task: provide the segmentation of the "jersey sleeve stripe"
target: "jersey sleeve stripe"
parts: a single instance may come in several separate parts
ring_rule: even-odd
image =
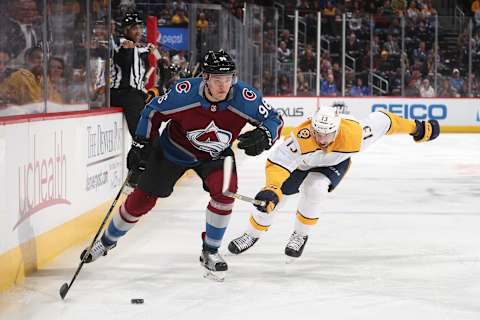
[[[194,103],[180,107],[167,110],[159,110],[162,114],[167,115],[183,111],[197,107],[201,106],[201,104],[200,102],[196,102]]]

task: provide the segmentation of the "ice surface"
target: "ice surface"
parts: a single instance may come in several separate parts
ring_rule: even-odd
[[[285,264],[284,247],[292,231],[296,198],[292,198],[277,215],[273,226],[252,249],[240,256],[224,255],[230,267],[224,283],[218,283],[204,279],[198,260],[201,246],[200,234],[204,227],[204,210],[209,196],[201,190],[200,180],[195,178],[178,186],[172,197],[158,201],[157,207],[123,238],[116,248],[93,264],[85,265],[65,301],[60,300],[58,292],[60,285],[70,280],[78,264],[78,257],[84,245],[73,248],[54,261],[46,268],[28,278],[26,283],[0,295],[0,319],[90,319],[272,319],[402,319],[480,319],[480,135],[460,134],[443,134],[435,142],[419,144],[404,136],[385,137],[365,153],[355,156],[349,173],[335,191],[325,201],[324,209],[301,258],[293,264]],[[252,197],[262,186],[265,155],[253,158],[241,156],[239,160],[239,192]],[[242,233],[253,206],[237,201],[222,249],[224,253],[229,241]],[[140,305],[130,304],[131,298],[142,298],[146,301]]]

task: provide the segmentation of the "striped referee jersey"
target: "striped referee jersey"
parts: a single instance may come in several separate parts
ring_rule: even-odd
[[[149,51],[148,47],[137,47],[129,49],[122,48],[121,45],[127,39],[122,37],[113,40],[112,47],[113,62],[111,66],[111,80],[110,89],[126,89],[130,87],[141,91],[145,91],[145,80],[146,68],[149,64],[147,59]]]

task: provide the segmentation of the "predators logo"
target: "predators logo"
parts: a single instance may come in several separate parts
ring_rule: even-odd
[[[311,135],[309,129],[305,128],[304,128],[300,130],[297,134],[298,137],[303,139],[307,139],[310,138]]]

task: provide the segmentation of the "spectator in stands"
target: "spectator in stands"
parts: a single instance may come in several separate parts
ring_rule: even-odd
[[[416,79],[412,79],[412,80],[408,82],[407,86],[405,89],[405,96],[410,97],[417,97],[421,94],[420,93],[416,84]]]
[[[450,83],[450,85],[454,92],[457,97],[463,96],[461,95],[463,94],[464,80],[460,77],[460,73],[459,69],[455,68],[454,68],[452,72],[452,75],[449,81]]]
[[[407,8],[407,12],[406,16],[414,22],[416,21],[420,13],[418,9],[417,8],[417,4],[415,0],[414,0],[410,2],[410,5],[408,9]]]
[[[371,53],[373,56],[377,56],[381,52],[380,50],[381,46],[380,41],[380,37],[377,35],[375,35],[373,39],[373,43],[371,45]]]
[[[184,50],[179,50],[173,57],[172,55],[171,63],[176,65],[180,68],[178,69],[183,69],[187,68],[187,61]]]
[[[441,85],[438,91],[438,97],[455,97],[456,95],[456,94],[452,88],[451,88],[449,79],[447,78],[446,78],[442,80]]]
[[[206,48],[207,48],[206,36],[209,24],[204,12],[200,12],[196,23],[197,33],[196,45],[199,52],[200,56],[203,56],[203,52],[207,50]]]
[[[395,14],[399,16],[403,16],[404,14],[404,12],[407,8],[407,1],[405,0],[392,0],[391,2],[391,6]]]
[[[293,49],[293,42],[291,38],[290,37],[290,32],[288,29],[284,29],[281,33],[279,38],[279,42],[283,41],[286,43],[286,47],[290,49]]]
[[[11,72],[11,69],[8,68],[11,57],[10,51],[6,49],[0,48],[0,106],[1,106],[7,103],[8,101],[7,93],[3,90],[2,91],[2,87],[4,87],[3,82],[7,79]]]
[[[10,51],[6,49],[2,48],[0,48],[0,83],[4,81],[10,74],[9,64],[11,59]]]
[[[469,96],[472,97],[480,97],[480,82],[478,78],[475,74],[476,73],[471,73],[470,76],[470,86],[471,84],[470,91],[471,89]],[[468,89],[468,83],[467,85],[467,91]]]
[[[298,84],[297,95],[300,96],[309,96],[310,94],[310,88],[308,82],[305,78],[304,73],[299,73],[298,78]]]
[[[5,12],[0,13],[0,15],[7,14],[6,20],[3,16],[1,31],[2,37],[0,37],[0,46],[9,50],[10,50],[11,59],[11,64],[15,67],[21,67],[25,62],[23,59],[27,49],[37,46],[41,40],[41,24],[40,26],[41,17],[35,0],[7,0]]]
[[[333,76],[337,90],[338,89],[342,87],[342,71],[338,62],[334,62],[332,65],[332,68],[330,72],[334,75]],[[347,73],[346,77],[348,75],[348,71]],[[347,83],[349,83],[348,80]],[[328,77],[328,72],[327,75]]]
[[[29,48],[25,53],[26,66],[11,74],[4,82],[0,90],[0,96],[5,96],[9,103],[17,105],[21,105],[38,102],[42,102],[44,100],[43,71],[43,49],[39,47]],[[62,100],[59,94],[49,82],[48,85],[48,100],[54,102],[61,103]]]
[[[171,24],[176,25],[180,25],[184,26],[188,25],[189,21],[188,17],[185,15],[185,11],[182,8],[178,7],[175,11],[175,15],[172,16],[171,20]]]
[[[479,33],[480,31],[480,10],[477,10],[474,15],[473,20],[474,18],[474,31],[475,33]]]
[[[285,41],[280,41],[280,44],[278,50],[278,60],[282,63],[287,63],[292,62],[292,54],[291,50],[287,47],[287,45]]]
[[[59,57],[53,57],[49,59],[48,68],[48,73],[49,79],[53,88],[58,92],[61,98],[62,103],[68,102],[68,92],[65,74],[65,63],[63,59]]]
[[[429,97],[427,98],[435,97],[435,93],[434,88],[430,85],[430,81],[428,79],[424,79],[421,84],[419,90],[421,98],[422,97]]]
[[[290,81],[286,74],[281,74],[279,77],[279,84],[278,86],[280,95],[289,95],[293,93],[292,87],[290,83]]]
[[[474,0],[471,5],[471,9],[470,7],[473,16],[475,16],[476,12],[480,10],[480,0]]]
[[[349,19],[348,20],[348,25],[350,30],[355,33],[361,32],[362,26],[362,16],[363,16],[362,12],[358,9],[356,9],[353,13],[351,18]],[[354,2],[357,4],[358,4],[358,2]]]
[[[325,34],[332,36],[336,36],[337,32],[336,31],[336,23],[335,21],[337,13],[336,8],[337,7],[333,6],[332,1],[327,1],[327,3],[323,11],[322,22],[323,23],[325,23]]]
[[[197,20],[196,27],[199,32],[206,32],[208,28],[209,24],[205,14],[204,12],[200,12]]]
[[[421,16],[427,19],[429,19],[437,15],[437,13],[436,9],[432,7],[431,1],[428,1],[421,11]]]
[[[263,92],[265,96],[271,95],[275,95],[276,94],[274,86],[275,84],[275,80],[272,74],[269,70],[266,70],[263,75],[263,88],[262,92]]]
[[[329,72],[327,76],[327,79],[323,80],[321,86],[320,91],[320,95],[323,96],[337,96],[337,88],[334,79],[333,73]]]
[[[320,69],[322,77],[327,75],[329,70],[331,70],[332,66],[331,62],[331,58],[329,52],[325,51],[322,55]]]
[[[370,91],[369,90],[363,83],[363,79],[360,77],[358,77],[356,81],[356,84],[353,85],[350,91],[350,96],[368,96],[370,95]]]
[[[384,49],[389,52],[390,55],[397,56],[400,54],[400,49],[397,40],[393,38],[392,34],[388,34],[387,36],[387,40],[384,45]]]
[[[425,41],[420,41],[419,44],[418,48],[417,48],[413,51],[412,58],[412,59],[416,60],[415,59],[422,61],[422,63],[426,61],[428,54]]]
[[[68,86],[68,102],[72,104],[84,104],[88,103],[86,77],[86,73],[84,68],[77,68],[72,70],[72,75],[71,80]]]
[[[304,72],[315,72],[316,70],[316,60],[312,47],[308,45],[305,50],[304,54],[300,57],[299,65],[299,69]]]
[[[357,59],[360,57],[361,53],[360,49],[361,49],[360,43],[357,38],[355,34],[355,33],[352,32],[348,37],[348,41],[346,43],[346,53],[355,59]]]
[[[392,16],[394,14],[394,10],[392,6],[391,5],[389,0],[385,0],[382,7],[381,8],[381,14],[383,15]]]

